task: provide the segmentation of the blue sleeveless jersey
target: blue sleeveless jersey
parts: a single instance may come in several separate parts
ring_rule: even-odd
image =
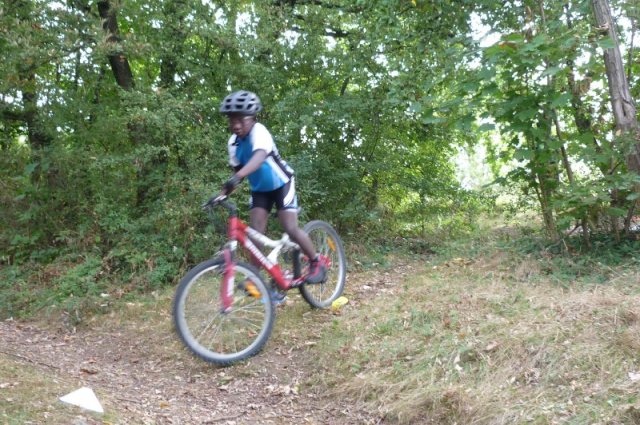
[[[257,150],[264,150],[267,154],[266,158],[259,168],[248,176],[251,190],[257,192],[269,192],[280,188],[290,181],[294,171],[280,156],[270,133],[264,125],[260,123],[255,123],[250,133],[244,138],[237,137],[235,134],[231,136],[228,142],[229,162],[232,167],[242,166],[246,165]]]

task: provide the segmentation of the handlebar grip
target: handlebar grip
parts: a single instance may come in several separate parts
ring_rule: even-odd
[[[213,207],[219,204],[224,201],[227,197],[226,195],[215,195],[217,196],[212,196],[207,202],[201,205],[201,208],[204,209],[211,207]]]

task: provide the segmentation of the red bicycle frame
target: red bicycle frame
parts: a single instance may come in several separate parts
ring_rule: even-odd
[[[234,255],[238,242],[244,247],[254,261],[267,271],[281,290],[287,290],[298,286],[304,282],[304,276],[295,276],[295,274],[300,275],[299,270],[290,278],[284,275],[280,266],[276,261],[277,255],[281,249],[287,245],[297,247],[297,245],[290,241],[286,233],[281,240],[277,241],[272,240],[253,229],[237,217],[235,211],[231,211],[228,227],[228,241],[223,250],[223,255],[225,263],[223,282],[221,286],[221,296],[223,303],[223,310],[227,311],[233,305],[233,299],[235,268],[235,260]],[[266,257],[252,240],[252,238],[260,241],[263,245],[274,247],[274,251]]]

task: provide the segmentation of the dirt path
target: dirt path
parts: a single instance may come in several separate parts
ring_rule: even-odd
[[[290,326],[276,324],[274,334],[262,353],[247,362],[227,368],[214,367],[191,356],[178,341],[167,313],[149,312],[148,306],[129,314],[130,318],[105,317],[81,329],[73,331],[63,325],[24,323],[11,320],[0,322],[0,360],[36,370],[43,380],[59,382],[60,392],[58,397],[83,386],[93,388],[105,410],[105,418],[63,405],[55,399],[47,401],[61,409],[73,409],[76,424],[230,424],[373,424],[384,423],[376,413],[357,410],[356,403],[336,395],[319,393],[321,385],[309,385],[314,376],[313,343],[298,338]],[[360,304],[367,298],[362,292],[389,292],[388,277],[358,285],[351,276],[350,295],[353,306]],[[312,310],[309,314],[302,314],[300,326],[311,326],[304,321],[331,323],[330,312]],[[0,376],[0,385],[11,386],[11,378]],[[303,300],[293,300],[285,309],[294,307]],[[0,388],[0,408],[3,396],[9,394]],[[158,310],[167,311],[166,304]]]
[[[177,358],[172,354],[161,355],[157,346],[174,346],[173,335],[153,339],[148,333],[141,341],[139,336],[126,330],[98,334],[82,331],[72,335],[11,322],[2,322],[0,326],[0,344],[2,353],[17,362],[29,363],[48,375],[53,375],[64,382],[90,387],[96,391],[106,411],[117,411],[119,417],[128,418],[124,423],[139,424],[255,423],[276,424],[303,423],[334,424],[370,422],[361,414],[350,411],[350,405],[341,406],[319,395],[303,391],[297,386],[306,379],[306,371],[287,363],[287,355],[271,345],[262,355],[245,364],[223,369],[209,366],[182,352]]]
[[[261,354],[247,363],[224,369],[211,366],[195,359],[176,345],[175,337],[171,332],[164,335],[147,333],[142,336],[130,329],[97,333],[90,330],[79,331],[74,334],[9,321],[0,323],[0,356],[7,356],[16,364],[25,363],[42,371],[44,376],[54,377],[66,387],[87,386],[94,389],[106,412],[117,412],[118,423],[135,424],[203,424],[207,423],[240,424],[260,423],[269,424],[321,424],[376,423],[363,412],[354,412],[349,404],[308,391],[300,387],[309,377],[309,371],[292,364],[292,350],[286,352],[271,345]],[[95,419],[95,415],[81,415],[86,423],[103,423]],[[169,347],[164,353],[158,347]]]

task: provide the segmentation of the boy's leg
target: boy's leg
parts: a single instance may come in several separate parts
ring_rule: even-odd
[[[293,241],[297,243],[310,260],[310,268],[305,280],[309,283],[320,283],[325,280],[326,272],[326,265],[317,255],[316,251],[310,238],[298,225],[297,211],[294,209],[283,209],[278,211],[278,215],[281,225]]]
[[[295,183],[293,178],[277,192],[275,201],[278,212],[278,217],[281,224],[285,231],[290,237],[294,241],[299,245],[304,254],[306,254],[310,261],[309,271],[306,276],[306,282],[311,283],[319,283],[324,281],[326,276],[326,265],[317,254],[310,237],[298,226],[297,199],[295,191]]]
[[[303,252],[308,258],[312,259],[316,257],[316,252],[312,242],[308,235],[298,226],[298,218],[297,211],[293,209],[283,209],[278,211],[278,218],[284,230],[291,238],[294,241],[300,246]]]
[[[254,229],[263,234],[265,233],[267,224],[268,216],[268,212],[266,209],[259,207],[253,207],[250,211],[250,226]]]

